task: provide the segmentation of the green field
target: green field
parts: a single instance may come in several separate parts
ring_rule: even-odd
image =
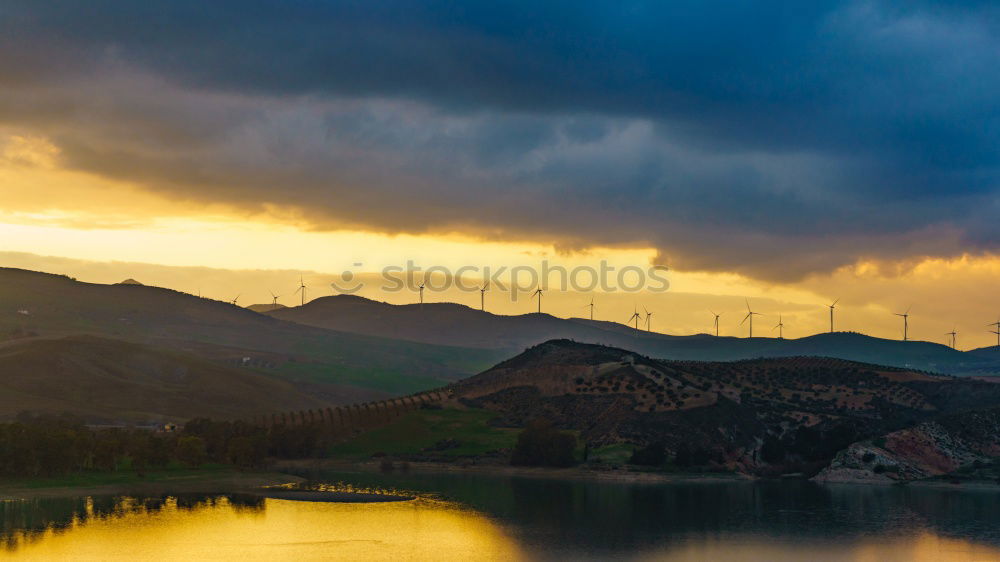
[[[0,490],[5,489],[88,488],[98,486],[121,485],[156,482],[185,481],[196,479],[216,478],[239,473],[233,467],[216,464],[207,464],[196,469],[179,466],[172,466],[164,469],[148,470],[141,476],[129,468],[125,468],[115,471],[89,471],[54,477],[24,478],[16,478],[4,479],[0,485]]]
[[[628,463],[633,453],[635,446],[629,443],[617,443],[615,444],[593,449],[589,453],[589,461],[593,463],[599,462],[611,465],[624,465]]]
[[[349,441],[335,446],[330,451],[332,457],[356,460],[370,457],[377,452],[389,455],[410,455],[423,453],[449,458],[477,455],[514,446],[520,430],[494,427],[487,423],[497,415],[492,412],[474,409],[466,410],[445,409],[441,410],[417,410],[386,426],[366,432]],[[446,440],[454,440],[446,446],[442,446]]]

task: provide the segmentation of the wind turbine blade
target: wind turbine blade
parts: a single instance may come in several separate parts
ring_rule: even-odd
[[[834,307],[835,307],[837,303],[838,303],[840,299],[838,298],[829,306]]]

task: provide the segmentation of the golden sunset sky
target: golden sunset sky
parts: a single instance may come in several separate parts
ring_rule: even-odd
[[[408,260],[423,268],[440,265],[454,271],[465,265],[493,268],[523,266],[540,269],[542,260],[566,267],[597,267],[601,259],[618,268],[659,263],[656,249],[642,245],[561,250],[543,240],[495,241],[453,232],[407,234],[355,229],[317,229],[292,208],[270,207],[262,210],[164,197],[136,182],[124,182],[62,167],[58,148],[49,138],[6,135],[0,174],[4,207],[0,215],[0,261],[6,266],[66,274],[87,282],[114,283],[126,278],[227,301],[240,294],[240,305],[270,302],[273,290],[287,306],[300,302],[294,292],[301,274],[308,285],[308,299],[336,293],[329,283],[343,281],[343,272],[350,271],[366,285],[357,295],[398,304],[417,302],[415,291],[384,291],[380,273],[387,266],[405,267]],[[746,326],[740,326],[746,298],[767,317],[758,321],[757,335],[777,335],[771,328],[782,314],[786,337],[799,337],[828,330],[828,304],[839,297],[835,328],[889,338],[900,338],[900,322],[892,313],[912,306],[911,338],[944,343],[953,327],[959,332],[959,347],[967,349],[992,344],[994,336],[986,331],[996,299],[992,285],[1000,275],[1000,260],[992,256],[915,259],[904,262],[864,261],[788,283],[759,280],[733,272],[672,270],[666,274],[671,286],[667,292],[581,292],[551,290],[544,296],[543,311],[563,317],[586,317],[591,296],[595,298],[595,318],[624,322],[636,308],[653,311],[652,330],[672,334],[710,332],[713,311],[722,313],[721,334],[746,336]],[[523,293],[515,303],[509,292],[488,291],[487,309],[498,314],[519,314],[536,311],[536,303]],[[479,307],[480,293],[455,289],[441,291],[433,283],[426,302],[451,301]],[[467,285],[478,285],[480,279],[471,274]]]
[[[847,1],[823,6],[733,5],[709,10],[686,4],[582,5],[571,13],[546,3],[515,15],[493,5],[423,7],[404,3],[384,10],[347,3],[306,3],[277,10],[239,10],[206,3],[49,6],[15,1],[0,20],[0,265],[61,273],[104,284],[128,278],[247,305],[268,302],[272,290],[288,305],[301,274],[315,297],[334,293],[329,284],[347,271],[370,280],[386,266],[503,267],[551,265],[669,266],[670,290],[664,293],[596,293],[597,318],[624,322],[638,308],[652,311],[654,330],[678,335],[709,331],[714,310],[722,314],[722,334],[739,335],[748,297],[769,332],[781,314],[789,338],[828,330],[827,304],[839,298],[836,327],[888,338],[901,338],[900,312],[911,309],[911,337],[943,344],[954,327],[961,349],[996,344],[986,325],[1000,316],[1000,178],[1000,112],[995,110],[1000,53],[991,20],[955,7]],[[584,316],[591,295],[549,288],[542,310],[560,316]],[[493,289],[488,309],[504,315],[531,312],[536,304]],[[387,292],[370,283],[358,294],[395,303],[415,302],[414,291]],[[427,300],[479,304],[478,292],[427,292]]]

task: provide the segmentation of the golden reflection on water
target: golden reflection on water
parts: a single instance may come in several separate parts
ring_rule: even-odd
[[[174,502],[155,512],[141,511],[96,519],[57,532],[50,530],[39,536],[22,540],[16,548],[0,552],[0,557],[16,560],[78,560],[82,561],[149,560],[181,560],[188,562],[207,560],[237,560],[241,562],[285,560],[514,560],[523,558],[515,543],[497,526],[482,515],[441,502],[423,501],[358,504],[309,502],[267,499],[263,511],[234,509],[224,500],[214,505],[180,510]]]
[[[451,503],[424,498],[403,502],[358,504],[310,502],[272,499],[234,502],[221,497],[178,506],[177,499],[151,505],[127,499],[102,512],[88,502],[84,520],[76,519],[63,529],[7,535],[7,549],[0,548],[0,559],[23,560],[72,560],[76,561],[161,560],[169,561],[236,560],[243,562],[282,560],[430,560],[437,561],[522,560],[538,556],[553,559],[629,559],[670,562],[739,561],[959,562],[1000,561],[1000,548],[925,532],[914,535],[844,539],[770,536],[750,533],[682,533],[663,540],[663,548],[644,546],[633,551],[625,543],[614,550],[590,551],[587,545],[553,536],[553,544],[533,544],[523,549],[512,535],[485,516]]]
[[[1000,549],[964,540],[952,539],[928,533],[923,533],[916,536],[880,539],[854,540],[843,542],[802,542],[794,540],[747,538],[736,537],[699,539],[661,552],[644,553],[636,559],[647,562],[691,562],[714,561],[741,562],[798,562],[806,560],[813,562],[831,561],[852,562],[987,562],[1000,561]]]

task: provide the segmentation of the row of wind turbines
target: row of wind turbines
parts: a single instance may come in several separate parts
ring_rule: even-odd
[[[630,325],[634,322],[636,333],[640,332],[639,323],[644,319],[646,332],[651,331],[651,319],[654,313],[643,307],[644,315],[640,314],[636,308],[633,313],[626,321],[626,325]],[[740,322],[739,326],[748,325],[748,337],[753,339],[753,317],[763,315],[752,310],[748,298],[745,298],[747,313]],[[903,341],[909,341],[908,332],[908,322],[912,305],[902,313],[892,313],[903,319]],[[834,315],[836,307],[840,300],[839,298],[828,305],[830,326],[829,333],[835,332]],[[1000,348],[1000,318],[998,321],[985,325],[993,329],[987,331],[997,336],[997,347]],[[713,317],[713,328],[715,336],[719,338],[720,330],[720,314],[710,310]],[[778,322],[771,330],[778,330],[778,338],[783,340],[783,330],[785,326],[783,322],[783,316],[778,314]],[[957,330],[953,327],[953,331],[943,334],[950,337],[950,347],[957,348]],[[594,320],[595,303],[593,296],[590,302],[582,308],[590,308],[590,320]],[[543,289],[539,288],[531,295],[538,298],[538,312],[541,313],[541,298],[543,294]],[[487,286],[483,286],[480,293],[484,294]],[[481,309],[485,310],[483,302],[481,299]]]
[[[640,322],[644,322],[645,331],[651,332],[651,320],[654,313],[643,307],[644,314],[640,314],[637,307],[624,324],[630,325],[634,324],[636,333],[640,332]],[[748,325],[748,338],[753,338],[753,318],[762,314],[752,310],[749,299],[745,298],[747,312],[738,326]],[[909,319],[911,306],[901,313],[892,313],[903,319],[903,336],[902,341],[909,341]],[[308,288],[301,275],[294,295],[300,295],[300,305],[304,305],[307,299]],[[545,290],[538,286],[531,296],[531,300],[537,300],[537,313],[542,313],[542,300]],[[834,332],[834,318],[836,307],[840,300],[839,297],[827,306],[829,310],[830,333]],[[713,330],[716,337],[720,336],[720,318],[722,314],[710,311],[713,317]],[[992,328],[988,332],[997,335],[997,347],[1000,347],[1000,319],[986,326]],[[490,287],[488,282],[478,289],[480,293],[480,309],[485,312],[485,296]],[[783,340],[783,316],[779,314],[777,323],[771,330],[778,330],[778,338]],[[957,348],[957,330],[953,327],[953,331],[943,334],[950,337],[950,347]],[[589,318],[593,322],[596,305],[592,296],[590,302],[581,308],[589,308]],[[418,287],[419,303],[422,307],[424,300],[425,283],[420,283]],[[272,299],[272,306],[277,307],[280,296],[269,289]],[[241,295],[237,295],[230,303],[236,305]]]

